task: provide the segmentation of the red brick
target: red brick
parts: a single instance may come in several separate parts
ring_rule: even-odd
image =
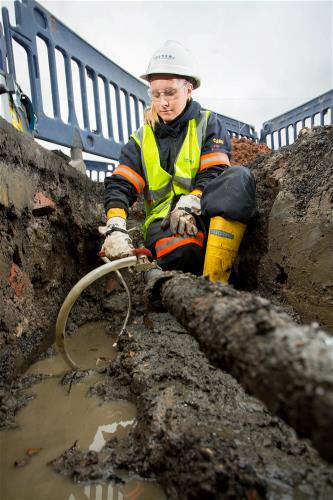
[[[36,215],[45,215],[55,210],[56,206],[56,205],[52,200],[47,197],[41,192],[36,192],[34,198],[34,203],[32,209],[33,214]]]
[[[26,273],[19,268],[15,263],[12,263],[9,275],[7,279],[7,282],[12,289],[14,290],[15,294],[18,298],[20,297],[27,286],[29,281],[29,279]]]

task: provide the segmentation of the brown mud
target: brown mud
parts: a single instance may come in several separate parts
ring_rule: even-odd
[[[256,290],[273,301],[293,308],[304,323],[315,321],[327,331],[333,332],[333,125],[311,129],[304,129],[297,140],[293,145],[284,147],[270,155],[260,155],[248,165],[256,178],[258,216],[249,226],[241,247],[235,286],[249,290]]]
[[[272,150],[265,144],[261,143],[257,143],[249,139],[245,138],[241,138],[239,139],[233,138],[231,142],[232,146],[231,165],[247,165],[254,160],[260,155],[268,155],[272,154]]]
[[[69,290],[85,274],[102,263],[97,255],[101,242],[97,229],[103,219],[102,186],[93,182],[65,163],[64,159],[36,144],[31,137],[17,131],[6,122],[0,119],[1,134],[0,139],[0,381],[9,381],[33,362],[44,351],[54,342],[54,326],[59,309]],[[111,317],[104,307],[105,297],[104,282],[89,288],[76,304],[69,330],[90,320]]]
[[[199,278],[174,272],[160,274],[148,283],[150,303],[160,303],[198,340],[200,347],[214,365],[233,375],[251,394],[260,398],[274,414],[280,416],[296,429],[299,436],[310,438],[314,445],[325,459],[333,462],[333,338],[320,329],[315,324],[304,326],[296,324],[282,309],[272,305],[268,300],[247,292],[237,291],[232,287],[221,283],[213,284],[203,277]]]
[[[0,482],[1,498],[5,500],[63,500],[67,499],[76,500],[83,498],[94,500],[130,500],[135,493],[135,498],[143,500],[165,500],[165,494],[155,482],[127,476],[129,474],[109,472],[107,483],[96,482],[92,485],[75,484],[70,478],[55,473],[49,463],[66,448],[74,444],[75,450],[88,449],[91,462],[96,453],[102,449],[107,439],[118,437],[120,442],[128,434],[130,427],[135,424],[136,408],[134,404],[125,400],[111,401],[102,403],[99,397],[86,397],[90,386],[102,380],[104,371],[99,363],[105,355],[110,361],[116,354],[112,346],[114,338],[105,334],[105,323],[93,323],[85,324],[69,341],[69,347],[72,354],[81,366],[85,366],[89,371],[79,373],[75,378],[63,375],[68,371],[66,365],[58,353],[45,357],[30,367],[26,375],[36,382],[28,392],[31,402],[16,417],[15,427],[0,433]],[[76,466],[75,473],[76,484],[80,477],[80,466]]]
[[[256,399],[246,394],[236,380],[211,364],[200,350],[197,342],[167,313],[149,313],[145,310],[139,276],[132,281],[135,294],[132,322],[119,344],[118,356],[105,371],[105,379],[91,388],[90,393],[106,400],[128,399],[137,405],[137,423],[125,440],[112,439],[102,451],[81,450],[74,446],[54,462],[56,470],[76,480],[92,482],[120,475],[124,471],[159,480],[170,499],[269,498],[325,499],[333,497],[333,470],[306,441],[298,439],[294,431]],[[12,379],[52,343],[58,310],[70,288],[85,274],[100,263],[96,256],[100,243],[96,227],[103,221],[102,187],[79,175],[58,156],[44,150],[27,137],[1,122],[0,160],[0,370],[3,420],[10,416],[12,424],[16,411],[30,399],[22,387],[32,382],[32,378]],[[258,189],[258,217],[250,224],[242,245],[234,279],[236,287],[259,291],[273,300],[295,309],[303,321],[317,321],[328,330],[332,325],[332,169],[333,127],[320,127],[303,136],[293,145],[271,154],[260,155],[248,165],[256,177]],[[109,319],[111,331],[118,331],[123,305],[120,291],[111,278],[88,289],[73,310],[68,330],[73,335],[77,326],[91,319]],[[68,374],[67,385],[73,384],[73,374]],[[112,306],[107,295],[117,296]],[[140,207],[136,207],[136,220],[141,216]],[[81,373],[74,380],[80,384]]]
[[[115,383],[125,385],[135,399],[137,410],[137,424],[131,431],[129,437],[122,441],[114,439],[108,442],[101,454],[95,454],[93,465],[88,454],[71,449],[58,459],[55,466],[59,472],[72,475],[80,463],[86,465],[80,468],[80,480],[92,480],[96,477],[106,477],[110,471],[127,470],[138,473],[144,477],[156,477],[170,499],[217,499],[238,498],[257,499],[261,498],[280,499],[327,499],[333,495],[333,467],[324,462],[306,441],[299,440],[290,428],[278,418],[271,415],[262,403],[247,394],[231,376],[212,366],[200,350],[197,342],[167,313],[149,313],[148,317],[138,315],[119,342],[119,353],[115,361],[110,367],[103,382],[97,384],[91,391],[108,401]]]

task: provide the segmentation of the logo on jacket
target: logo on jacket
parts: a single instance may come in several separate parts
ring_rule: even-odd
[[[213,138],[213,142],[219,144],[224,144],[224,140],[220,138]]]

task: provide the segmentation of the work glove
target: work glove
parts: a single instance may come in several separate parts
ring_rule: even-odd
[[[102,226],[98,228],[100,232],[105,238],[101,251],[104,251],[106,256],[110,260],[114,260],[125,257],[133,255],[134,248],[130,237],[126,229],[126,220],[121,217],[115,216],[108,219],[106,226]]]
[[[178,234],[182,235],[186,233],[191,236],[195,236],[198,232],[194,215],[200,215],[201,211],[200,198],[195,195],[190,194],[188,195],[184,195],[180,197],[174,209],[167,218],[164,219],[161,224],[161,228],[165,229],[169,224],[172,234]]]

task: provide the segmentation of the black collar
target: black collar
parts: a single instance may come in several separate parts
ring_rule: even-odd
[[[187,104],[182,113],[177,117],[173,121],[166,124],[160,119],[155,128],[155,132],[159,137],[163,137],[170,136],[174,137],[178,136],[180,132],[188,122],[189,120],[198,116],[201,110],[200,104],[194,101],[190,100]]]

